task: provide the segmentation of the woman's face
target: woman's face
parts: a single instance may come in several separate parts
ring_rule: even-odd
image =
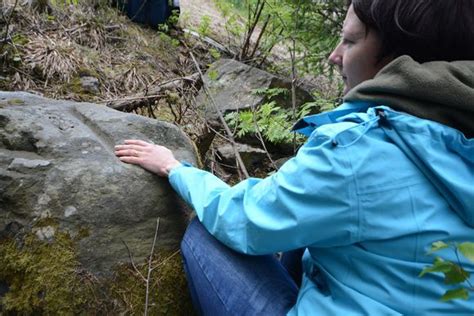
[[[392,60],[392,58],[385,57],[380,61],[377,57],[381,48],[381,43],[376,31],[369,29],[367,31],[366,27],[363,23],[357,16],[354,11],[352,4],[347,13],[344,23],[341,37],[341,41],[331,54],[329,58],[330,63],[337,65],[343,78],[344,84],[344,95],[358,84],[366,80],[371,79],[376,75],[379,70]]]

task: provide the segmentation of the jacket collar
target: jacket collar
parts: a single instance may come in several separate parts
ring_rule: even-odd
[[[301,134],[308,136],[318,127],[324,125],[338,122],[340,118],[349,114],[356,112],[366,112],[368,108],[372,107],[377,105],[375,103],[363,102],[344,102],[338,107],[334,110],[318,114],[312,115],[307,116],[301,119],[293,126],[292,130]]]

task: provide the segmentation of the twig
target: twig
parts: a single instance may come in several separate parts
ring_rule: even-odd
[[[290,50],[291,62],[291,86],[292,102],[293,122],[296,118],[296,82],[297,78],[296,61],[296,39],[293,35],[291,38],[292,46]],[[298,28],[298,21],[299,23],[298,15],[301,8],[301,3],[302,2],[298,1],[297,9],[295,10],[294,14],[295,26],[294,24],[295,32]],[[293,153],[297,152],[296,151],[296,135],[294,132],[293,137]]]
[[[180,251],[178,248],[178,250],[171,254],[171,255],[164,259],[160,262],[154,267],[151,269],[153,270],[163,265],[167,262],[172,258],[181,252]]]
[[[256,26],[259,21],[266,2],[258,0],[256,4],[255,11],[252,17],[250,11],[251,11],[250,7],[251,5],[249,3],[249,21],[248,21],[246,37],[239,56],[239,60],[243,60],[246,56],[248,52],[252,35],[254,33]]]
[[[151,272],[153,271],[152,264],[153,257],[154,253],[154,250],[158,234],[159,226],[160,222],[160,218],[158,216],[156,226],[155,233],[150,254],[148,264],[148,269],[146,281],[146,289],[145,304],[145,308],[144,315],[146,316],[148,315],[149,297],[149,288],[151,277]]]
[[[155,95],[141,96],[122,98],[115,99],[101,100],[96,102],[99,103],[110,103],[115,102],[130,101],[144,99],[157,98],[165,96],[162,94],[157,94]]]
[[[271,15],[267,15],[266,19],[262,28],[254,45],[254,47],[250,55],[249,56],[250,58],[254,58],[254,56],[260,44],[261,39],[262,39],[268,25],[271,19]]]
[[[203,88],[212,105],[216,111],[219,117],[219,119],[225,130],[234,150],[234,153],[239,169],[243,174],[245,178],[249,178],[249,174],[237,149],[235,140],[229,127],[224,118],[222,113],[218,107],[204,80],[204,76],[196,59],[193,53],[189,51],[191,57],[202,79],[203,84]]]
[[[206,36],[203,36],[196,32],[191,30],[186,29],[182,29],[184,33],[189,34],[201,40],[219,50],[223,52],[231,55],[235,55],[235,52],[232,51],[230,47],[227,47],[213,39],[210,38]]]
[[[258,123],[255,116],[255,110],[254,110],[252,115],[254,124],[256,131],[257,138],[260,142],[273,168],[276,170],[278,169],[275,163],[266,147],[264,140],[259,128]]]
[[[11,12],[6,23],[5,32],[5,34],[2,43],[2,48],[4,44],[7,43],[9,35],[9,29],[11,21],[15,12],[16,7],[18,4],[19,0],[15,0],[15,2],[14,4]]]
[[[174,78],[160,83],[158,86],[165,86],[168,84],[178,81],[189,81],[194,82],[199,78],[199,74],[197,73],[192,74],[192,75],[184,77]],[[154,80],[147,86],[152,86],[153,85],[160,80],[159,78]],[[148,91],[148,87],[147,87],[146,91]],[[147,95],[147,93],[144,94]]]
[[[126,248],[128,252],[128,253],[132,266],[137,274],[146,282],[146,280],[142,273],[141,273],[137,267],[134,262],[133,257],[129,248],[125,241],[122,238],[122,241]]]

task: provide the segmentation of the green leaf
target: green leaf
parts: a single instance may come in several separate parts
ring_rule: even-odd
[[[445,293],[441,298],[442,301],[447,301],[455,299],[460,299],[467,300],[469,297],[469,293],[467,289],[465,288],[456,288],[458,289],[450,290],[446,291]]]
[[[441,258],[440,257],[436,257],[432,266],[429,266],[425,267],[419,275],[419,278],[423,276],[427,273],[431,273],[438,272],[445,273],[449,272],[452,268],[453,263],[449,262],[450,261],[445,261]]]
[[[451,268],[449,271],[445,272],[445,284],[454,284],[461,283],[468,279],[470,277],[470,273],[465,270],[461,267],[453,263],[451,263]]]
[[[430,254],[443,249],[449,248],[449,245],[442,241],[439,241],[432,243],[430,251],[427,253]]]
[[[458,247],[459,251],[463,254],[463,256],[470,260],[472,262],[474,262],[474,243],[472,242],[463,242],[465,243],[461,243]]]
[[[211,81],[216,81],[219,75],[218,71],[214,69],[208,72],[208,76]]]

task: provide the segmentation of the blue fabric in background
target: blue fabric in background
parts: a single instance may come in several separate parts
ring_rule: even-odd
[[[156,27],[160,24],[165,23],[168,18],[171,14],[171,7],[168,2],[168,0],[128,0],[126,7],[127,16],[134,22],[144,24],[152,27]]]

